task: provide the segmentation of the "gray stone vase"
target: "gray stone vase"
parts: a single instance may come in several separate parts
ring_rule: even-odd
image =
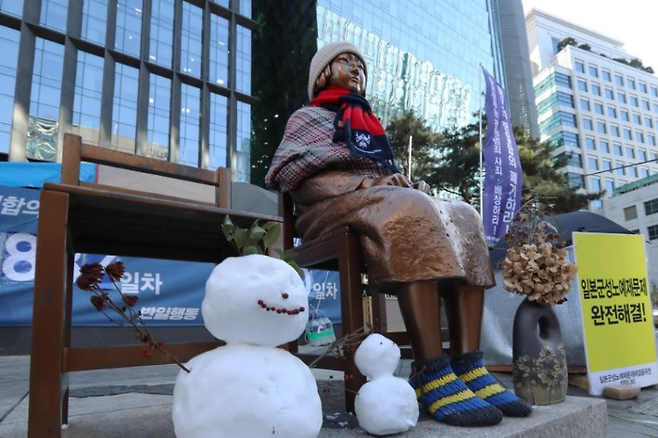
[[[541,305],[526,298],[519,306],[515,315],[513,333],[513,376],[515,394],[533,405],[547,405],[559,403],[565,400],[566,396],[568,379],[565,350],[562,340],[559,321],[553,307],[549,305]]]

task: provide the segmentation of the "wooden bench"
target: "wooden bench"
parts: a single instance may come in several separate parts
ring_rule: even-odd
[[[41,195],[40,217],[38,227],[31,356],[28,434],[30,438],[61,437],[61,424],[68,422],[68,373],[76,371],[170,363],[168,359],[157,351],[149,359],[141,354],[142,345],[80,348],[71,345],[71,311],[74,253],[94,253],[188,261],[219,263],[227,257],[235,254],[232,246],[227,243],[221,230],[222,221],[228,214],[234,224],[247,228],[257,219],[280,222],[282,218],[231,210],[231,188],[230,171],[224,167],[214,171],[199,169],[82,144],[81,137],[66,134],[64,140],[61,184],[46,183]],[[82,161],[132,170],[212,186],[215,194],[215,203],[207,203],[82,182],[78,179]],[[167,344],[167,350],[180,361],[185,361],[205,351],[220,346],[220,342]]]

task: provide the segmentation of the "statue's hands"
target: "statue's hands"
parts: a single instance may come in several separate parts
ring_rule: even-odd
[[[419,190],[423,192],[428,195],[431,194],[431,187],[426,182],[422,181],[416,181],[412,186],[414,189]]]
[[[383,185],[390,185],[411,188],[411,182],[403,175],[399,173],[393,174],[382,177],[374,178],[367,178],[362,182],[361,187],[366,188]]]

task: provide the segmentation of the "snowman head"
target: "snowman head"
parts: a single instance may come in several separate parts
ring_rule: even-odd
[[[358,368],[363,375],[374,379],[381,376],[391,376],[396,369],[399,363],[401,355],[399,347],[391,340],[377,333],[368,336],[360,345],[355,354],[355,362]]]
[[[275,347],[297,339],[304,331],[308,317],[308,296],[303,281],[294,269],[284,261],[261,255],[250,255],[226,259],[214,269],[206,284],[206,294],[202,304],[202,314],[206,328],[217,338],[228,343],[242,343]]]

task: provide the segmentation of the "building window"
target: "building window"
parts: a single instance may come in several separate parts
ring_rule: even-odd
[[[84,0],[83,7],[82,27],[81,34],[82,38],[100,45],[105,45],[106,33],[107,11],[108,9],[107,0]]]
[[[238,117],[237,124],[237,181],[250,181],[250,142],[251,120],[251,106],[246,103],[238,101],[237,106]]]
[[[227,159],[227,131],[228,99],[223,96],[211,93],[210,124],[210,169],[214,170],[219,167],[223,167],[228,166]]]
[[[632,177],[633,178],[637,178],[638,176],[637,170],[636,167],[632,166],[628,168],[628,176]]]
[[[142,7],[142,0],[117,0],[117,15],[116,32],[115,49],[119,51],[136,57],[140,57],[141,39]]]
[[[605,88],[605,97],[610,100],[614,100],[614,94],[613,90],[609,88]]]
[[[174,0],[160,0],[153,3],[152,19],[150,31],[149,58],[150,62],[170,68],[172,67],[173,49],[174,19]]]
[[[652,146],[656,146],[656,138],[654,134],[648,134],[647,137],[647,143]]]
[[[120,151],[130,153],[135,153],[135,147],[137,108],[138,82],[139,70],[135,68],[122,64],[117,63],[115,73],[115,83],[113,107],[112,132],[112,146]]]
[[[634,107],[639,107],[639,102],[637,96],[630,95],[630,104]]]
[[[647,94],[648,92],[646,83],[642,82],[639,82],[639,90],[643,93]]]
[[[13,108],[15,84],[19,46],[20,32],[0,25],[0,51],[2,55],[0,58],[0,82],[2,85],[0,88],[0,153],[8,154],[9,150],[11,130],[13,115]],[[0,8],[4,7],[5,2],[0,4]]]
[[[583,118],[583,125],[584,129],[591,130],[593,130],[593,126],[592,119],[588,118]]]
[[[594,66],[589,66],[589,75],[593,77],[598,78],[598,69]]]
[[[236,75],[237,79],[236,90],[247,94],[251,94],[251,30],[240,26],[237,26],[237,44],[236,67]]]
[[[182,72],[195,77],[201,78],[201,68],[202,62],[201,58],[202,46],[202,36],[203,22],[202,9],[187,2],[183,2],[183,19],[181,49],[181,61],[180,68]]]
[[[614,192],[614,181],[605,179],[605,185],[606,193],[611,196]]]
[[[619,102],[626,104],[626,94],[623,92],[618,92],[617,94],[617,98]]]
[[[603,204],[601,200],[595,200],[591,202],[592,210],[596,211],[599,210],[600,210],[603,208]]]
[[[585,73],[585,67],[583,62],[581,61],[575,61],[575,68],[576,72],[581,73]]]
[[[652,106],[652,110],[654,113],[658,113],[658,105],[657,103],[653,103]]]
[[[632,140],[632,132],[630,128],[623,128],[623,138],[626,140]]]
[[[596,103],[595,101],[594,105],[595,113],[602,115],[604,114],[604,112],[603,105],[600,103]]]
[[[601,183],[599,178],[594,178],[592,177],[588,180],[590,180],[590,191],[595,192],[600,192],[601,190]]]
[[[645,126],[650,127],[648,128],[653,128],[653,121],[651,117],[647,116],[644,117],[644,122]]]
[[[147,131],[147,146],[144,155],[163,160],[169,160],[169,128],[170,112],[171,90],[171,80],[167,78],[150,73],[149,84],[148,128]]]
[[[639,149],[637,154],[639,162],[640,161],[646,161],[647,159],[646,151],[642,149]]]
[[[643,167],[644,168],[640,168],[640,178],[645,178],[649,176],[649,171],[648,169]]]
[[[644,134],[641,132],[635,131],[635,141],[639,143],[644,143]]]
[[[637,209],[635,205],[632,206],[624,208],[624,213],[625,221],[628,221],[637,219]],[[646,202],[645,205],[646,207]]]
[[[589,158],[588,156],[588,170],[590,171],[595,170],[599,170],[598,161],[596,157],[594,157],[590,156]]]
[[[239,13],[244,16],[251,18],[251,13],[252,9],[251,0],[240,0],[239,9]]]
[[[586,81],[578,79],[577,82],[579,91],[587,92],[587,85]]]
[[[578,148],[579,146],[579,135],[574,133],[565,131],[561,131],[551,137],[548,141],[552,148],[554,149],[561,146],[566,146]]]
[[[658,198],[647,201],[645,202],[644,203],[645,211],[645,215],[647,216],[652,215],[658,213]]]
[[[628,78],[627,80],[627,84],[628,88],[635,90],[635,80],[632,78]]]
[[[650,110],[650,102],[648,100],[642,99],[642,109],[648,111]]]
[[[68,0],[43,0],[41,6],[41,16],[40,23],[45,26],[64,32],[66,31],[66,27],[68,3]]]
[[[580,100],[580,104],[581,110],[590,111],[590,103],[588,99],[581,98]]]
[[[612,164],[610,160],[604,159],[602,161],[602,170],[607,171],[611,170],[612,166]]]
[[[633,113],[633,122],[636,124],[641,125],[641,118],[640,114]]]
[[[616,125],[611,124],[610,127],[611,135],[618,137],[620,136],[619,127]]]
[[[625,170],[624,163],[622,162],[616,162],[615,165],[615,172],[616,174],[621,176],[625,176]]]
[[[615,107],[609,106],[607,107],[608,117],[614,118],[617,118],[617,112]]]
[[[29,114],[27,140],[27,158],[49,161],[56,160],[58,146],[57,142],[59,123],[61,84],[63,69],[64,46],[38,37],[35,44],[35,53]]]
[[[180,141],[178,162],[193,167],[199,167],[200,133],[200,121],[201,113],[200,109],[201,95],[199,88],[186,84],[182,84],[181,91],[181,108],[180,131]]]
[[[104,58],[81,51],[78,51],[75,92],[73,110],[73,133],[80,135],[85,143],[100,145],[100,120]]]
[[[609,71],[605,70],[602,69],[602,76],[605,81],[611,82],[611,74]]]
[[[599,96],[601,96],[601,90],[600,86],[596,84],[592,84],[592,94]]]
[[[654,152],[650,152],[649,155],[649,159],[652,161],[658,161],[658,154]]]
[[[0,0],[0,11],[12,15],[18,16],[18,17],[22,16],[23,8],[23,0]]]
[[[609,147],[609,145],[607,141],[601,140],[599,143],[600,151],[603,153],[608,153],[610,152]]]
[[[570,172],[567,172],[566,174],[568,182],[570,187],[575,188],[584,188],[585,186],[585,179],[584,175],[579,174]]]
[[[210,53],[210,76],[209,80],[221,86],[229,87],[228,72],[228,62],[229,24],[228,20],[213,14],[211,17],[211,30]]]
[[[649,236],[649,240],[654,240],[658,239],[658,225],[654,225],[652,226],[648,226],[647,228]]]
[[[575,115],[563,111],[559,111],[540,123],[540,134],[547,134],[553,130],[561,126],[576,127],[576,120]],[[590,121],[591,124],[591,118]]]
[[[586,137],[585,140],[586,148],[590,150],[596,150],[595,143],[595,139],[591,137]]]
[[[621,116],[621,120],[627,122],[631,121],[630,120],[629,112],[627,110],[623,109],[622,108],[620,112]]]
[[[617,86],[624,86],[623,76],[621,75],[616,74],[615,77],[615,82]]]
[[[629,146],[627,146],[626,149],[626,154],[627,158],[635,159],[635,155],[634,148]]]
[[[654,97],[658,97],[658,87],[655,86],[651,86],[650,89],[651,95]]]
[[[597,131],[601,134],[607,134],[607,131],[605,122],[601,121],[597,121]]]

